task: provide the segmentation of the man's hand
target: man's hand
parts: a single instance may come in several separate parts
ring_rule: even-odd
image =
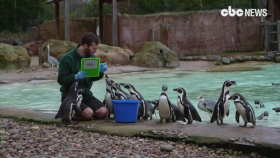
[[[86,72],[82,71],[80,71],[75,75],[75,79],[80,80],[78,79],[82,79],[86,76]]]
[[[107,71],[107,67],[106,63],[101,63],[100,66],[100,72],[103,73],[106,71]]]

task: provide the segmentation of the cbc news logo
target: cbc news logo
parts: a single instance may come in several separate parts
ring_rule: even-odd
[[[233,17],[236,16],[240,17],[244,15],[244,13],[246,17],[262,17],[260,16],[266,17],[267,15],[267,9],[245,9],[245,11],[244,11],[241,9],[236,9],[236,10],[231,8],[231,6],[228,6],[228,9],[222,9],[221,11],[221,15],[224,17],[229,16]]]

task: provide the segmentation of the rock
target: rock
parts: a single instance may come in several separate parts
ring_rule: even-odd
[[[275,58],[275,62],[280,62],[280,55],[279,55]]]
[[[251,61],[252,59],[252,57],[250,56],[246,56],[242,59],[245,61]]]
[[[228,58],[230,59],[230,63],[235,63],[236,61],[236,59],[232,57]]]
[[[226,65],[229,65],[230,63],[230,59],[226,57],[223,57],[222,59],[222,63]]]
[[[103,44],[100,43],[98,46],[97,53],[96,51],[95,56],[100,58],[100,62],[102,63],[106,63],[109,65],[118,65],[116,64],[123,65],[128,65],[130,64],[130,60],[134,55],[134,53],[128,49],[122,49],[124,48],[110,46]],[[51,39],[44,42],[40,51],[42,52],[41,62],[47,62],[47,55],[46,46],[49,45],[50,47],[50,55],[54,57],[59,61],[62,56],[67,52],[73,49],[79,43],[70,42],[68,41],[56,40]]]
[[[217,61],[216,60],[215,65],[223,65],[222,61]]]
[[[211,55],[207,56],[207,58],[208,61],[213,61],[220,60],[220,56],[214,55]]]
[[[40,130],[40,127],[36,126],[32,126],[31,129],[36,130]]]
[[[255,61],[259,61],[259,57],[255,56],[252,56],[252,60]]]
[[[272,58],[268,56],[265,56],[265,61],[272,61]]]
[[[185,61],[192,61],[193,59],[194,58],[190,56],[186,56],[188,57],[185,57]]]
[[[173,146],[171,145],[161,145],[160,148],[161,151],[165,151],[170,152],[173,150]]]
[[[203,151],[207,151],[209,149],[205,146],[202,146]]]
[[[275,60],[273,59],[277,56],[275,55],[277,54],[270,52],[265,55],[265,56],[270,58],[271,60]]]
[[[229,141],[233,142],[237,141],[233,138],[229,138]]]
[[[33,54],[34,55],[38,55],[38,51],[39,49],[37,48],[40,48],[40,44],[37,44],[36,41],[32,41],[32,42],[27,43],[22,46],[23,47],[27,49],[29,50],[27,51],[31,51]]]
[[[141,51],[139,52],[133,57],[131,61],[131,65],[146,67],[155,67],[170,68],[174,68],[179,66],[179,60],[178,53],[175,52],[170,50],[170,49],[161,43],[159,42],[146,42]]]
[[[201,59],[201,57],[199,56],[194,56],[193,59],[195,61],[197,61]]]
[[[207,61],[207,57],[205,56],[201,56],[200,60],[205,61]]]
[[[235,61],[239,62],[243,62],[243,58],[240,56],[238,56],[234,58],[237,60]]]
[[[264,61],[265,59],[265,57],[263,56],[259,56],[259,61]]]
[[[14,69],[29,68],[31,62],[31,58],[30,58],[26,49],[20,46],[14,46],[2,43],[0,45],[0,60],[1,58],[0,64],[0,68],[3,69]]]
[[[179,59],[182,61],[186,60],[185,59],[185,56],[183,55],[179,55]]]
[[[255,158],[257,155],[255,153],[251,153],[250,156],[253,158]]]
[[[43,63],[42,68],[51,68],[51,64],[49,63],[45,63],[47,62]]]

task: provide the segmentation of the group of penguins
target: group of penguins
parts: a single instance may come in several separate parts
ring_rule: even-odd
[[[177,105],[170,102],[167,93],[168,88],[165,84],[161,87],[162,91],[158,100],[145,100],[143,96],[136,90],[134,86],[128,83],[118,83],[112,80],[105,74],[106,91],[103,103],[108,110],[108,118],[110,119],[112,114],[114,114],[113,100],[139,100],[137,119],[152,120],[155,110],[158,110],[160,120],[158,123],[168,122],[175,122],[180,121],[187,122],[184,124],[191,124],[195,121],[202,122],[202,119],[193,104],[188,100],[185,89],[181,87],[173,89],[173,91],[178,93]],[[229,95],[230,87],[237,84],[235,81],[226,80],[223,84],[220,96],[217,102],[211,99],[206,99],[202,97],[198,97],[197,100],[199,100],[198,107],[201,110],[208,113],[210,117],[210,123],[217,122],[217,125],[228,125],[222,121],[227,116],[229,116],[230,101],[233,100],[236,108],[235,116],[237,124],[239,122],[240,114],[245,124],[241,127],[247,127],[247,123],[252,123],[254,128],[256,124],[256,119],[254,111],[252,107],[240,93],[236,93],[231,96]],[[83,96],[82,97],[83,89],[78,89],[78,82],[74,82],[70,88],[69,93],[62,103],[57,114],[56,113],[55,119],[62,118],[62,121],[74,124],[78,123],[72,120],[75,114],[81,114],[80,106]],[[268,118],[268,111],[266,111],[256,118],[260,120]],[[265,106],[259,101],[255,99],[255,104],[257,108],[262,108]],[[272,109],[278,114],[280,114],[280,106]],[[122,89],[121,87],[123,87],[129,91],[129,94]]]
[[[166,122],[171,122],[182,121],[187,123],[185,124],[191,124],[195,121],[202,122],[202,120],[199,114],[193,104],[189,101],[187,97],[186,90],[181,87],[173,89],[173,91],[178,93],[177,105],[170,102],[167,92],[168,88],[165,84],[162,87],[162,91],[160,95],[158,100],[145,100],[142,95],[138,92],[132,84],[126,83],[118,83],[110,79],[106,74],[106,91],[105,98],[103,104],[107,107],[108,111],[108,118],[111,118],[111,114],[114,114],[114,109],[113,105],[112,100],[139,100],[138,113],[137,119],[151,120],[153,115],[157,109],[160,119],[159,123],[163,123],[163,119]],[[229,95],[230,87],[237,84],[235,81],[226,80],[223,84],[221,93],[219,98],[217,102],[212,99],[206,99],[202,97],[195,98],[199,100],[198,107],[201,110],[208,113],[210,117],[210,124],[216,121],[218,125],[227,125],[223,121],[224,117],[229,115],[230,100],[233,100],[236,108],[235,116],[237,124],[239,121],[240,115],[245,123],[241,127],[247,127],[247,123],[251,123],[254,125],[250,127],[255,127],[256,123],[256,119],[254,110],[250,104],[250,103],[246,101],[245,97],[239,93],[236,93],[231,96]],[[266,111],[256,118],[260,120],[265,120],[268,116],[268,112]],[[258,108],[263,108],[264,104],[257,100],[255,100],[255,106]],[[277,114],[280,114],[280,107],[276,108],[271,109],[275,110]],[[129,91],[129,93],[125,92],[122,88],[123,87]]]

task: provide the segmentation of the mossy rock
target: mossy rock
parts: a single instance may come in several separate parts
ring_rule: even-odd
[[[175,52],[170,50],[168,47],[159,42],[146,42],[144,46],[142,48],[140,52],[139,52],[132,58],[131,63],[132,65],[144,67],[153,67],[170,68],[174,68],[179,66],[179,57],[178,53]]]
[[[28,50],[23,47],[19,46],[15,46],[7,44],[1,43],[0,46],[0,68],[3,69],[14,69],[29,68],[31,61],[31,59],[29,55],[28,54]]]
[[[126,65],[130,64],[130,60],[134,55],[134,54],[131,50],[118,47],[109,46],[104,44],[98,44],[98,49],[95,55],[100,58],[102,63],[113,64]],[[75,48],[75,47],[78,43],[60,40],[49,39],[43,44],[41,49],[42,53],[42,58],[41,60],[44,64],[44,62],[48,62],[47,55],[47,45],[49,45],[50,49],[50,55],[54,57],[59,61],[64,54],[71,50]]]

